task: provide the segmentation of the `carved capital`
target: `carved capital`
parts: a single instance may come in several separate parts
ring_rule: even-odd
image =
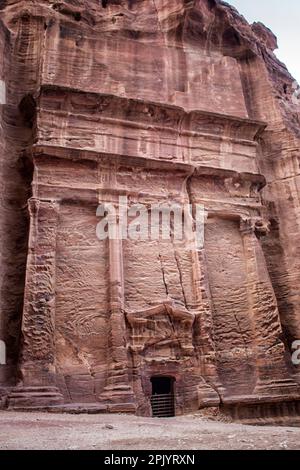
[[[270,223],[268,220],[264,219],[261,217],[241,217],[240,222],[240,231],[243,235],[250,234],[254,234],[259,237],[267,235],[269,233],[269,229]]]
[[[55,200],[43,200],[36,198],[33,197],[28,200],[28,207],[29,213],[32,218],[36,217],[40,211],[50,211],[48,212],[54,214],[58,215],[60,207],[60,205],[59,201]]]

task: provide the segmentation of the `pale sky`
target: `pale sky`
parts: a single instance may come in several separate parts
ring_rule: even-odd
[[[255,21],[260,21],[270,28],[278,38],[279,49],[274,52],[284,64],[285,63],[289,71],[300,84],[300,0],[227,0],[227,2],[236,7],[239,12],[251,23]]]

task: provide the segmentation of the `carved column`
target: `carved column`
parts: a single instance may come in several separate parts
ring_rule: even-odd
[[[9,398],[9,407],[47,406],[60,403],[64,400],[56,387],[55,380],[56,373],[55,366],[55,285],[56,263],[56,239],[59,209],[59,203],[51,200],[40,200],[33,198],[28,201],[30,217],[30,227],[25,292],[22,325],[22,336],[21,353],[19,366],[21,377],[21,382],[12,392]]]
[[[110,411],[135,411],[135,397],[131,385],[129,385],[128,368],[128,359],[126,339],[126,327],[124,305],[123,256],[121,231],[122,221],[121,213],[118,218],[108,215],[108,221],[110,228],[110,236],[108,240],[109,258],[109,285],[110,307],[110,315],[109,320],[110,324],[109,337],[109,365],[107,384],[104,392],[100,397],[101,401],[106,400],[110,405]]]
[[[216,365],[216,354],[213,336],[212,312],[209,286],[207,277],[206,266],[205,252],[204,247],[200,250],[196,250],[192,253],[193,265],[193,277],[194,291],[197,307],[197,312],[194,325],[195,335],[195,347],[200,368],[201,380],[198,387],[199,407],[208,406],[217,406],[220,402],[219,396],[215,389],[220,389],[221,385],[219,381]]]
[[[248,288],[248,295],[252,318],[254,343],[254,347],[256,352],[257,368],[257,381],[253,394],[265,396],[275,400],[277,396],[280,400],[286,398],[290,400],[299,396],[300,389],[290,376],[285,363],[285,349],[282,340],[282,332],[277,302],[260,242],[257,236],[260,233],[266,233],[267,227],[260,218],[246,218],[241,220],[240,229],[242,235],[247,268]]]
[[[196,237],[201,235],[193,232],[193,226],[195,223],[190,213],[191,218],[189,222],[191,224],[187,233],[189,233],[189,240],[184,240],[182,248],[185,252],[190,250],[190,254],[192,273],[193,297],[193,303],[190,307],[195,316],[195,321],[193,326],[194,332],[194,346],[196,354],[197,365],[195,369],[195,373],[197,385],[198,401],[199,407],[218,406],[220,402],[220,398],[216,390],[220,385],[217,372],[216,363],[216,354],[213,336],[212,308],[211,307],[209,285],[207,277],[204,243],[204,225],[207,214],[203,214],[202,227],[197,226],[197,230],[203,230],[201,246],[198,246],[200,241]],[[204,211],[203,206],[200,210]],[[178,243],[178,248],[180,247],[180,243]],[[199,210],[195,207],[195,211]],[[185,223],[187,223],[186,216]]]

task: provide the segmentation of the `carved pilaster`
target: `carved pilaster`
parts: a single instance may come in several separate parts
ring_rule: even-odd
[[[48,201],[31,198],[28,203],[30,216],[30,228],[27,263],[27,272],[25,290],[22,326],[22,340],[20,362],[19,367],[21,375],[21,383],[11,394],[9,403],[10,407],[24,407],[49,405],[62,402],[62,397],[55,385],[55,283],[56,261],[56,239],[59,209],[59,203],[55,201]]]
[[[193,201],[193,207],[192,213],[196,216],[196,220],[191,215],[189,232],[191,239],[182,246],[184,250],[190,249],[192,272],[192,282],[194,302],[193,303],[193,313],[195,313],[194,332],[194,346],[198,363],[198,369],[201,375],[198,388],[199,402],[200,407],[204,403],[211,403],[215,405],[219,403],[219,397],[215,390],[208,384],[212,384],[215,388],[220,386],[216,365],[216,353],[213,336],[213,321],[211,295],[210,293],[205,253],[204,236],[204,229],[208,214],[203,205]]]
[[[109,337],[110,358],[107,384],[102,395],[100,397],[101,401],[109,402],[111,411],[117,410],[124,411],[135,411],[135,398],[128,377],[128,356],[126,344],[126,328],[124,308],[124,286],[123,263],[122,239],[120,231],[122,224],[121,216],[117,218],[113,216],[109,216],[108,221],[110,228],[110,236],[108,240],[109,260],[109,294],[110,298]]]
[[[205,250],[203,246],[201,250],[196,250],[192,253],[193,265],[193,277],[194,293],[196,300],[197,308],[197,312],[194,325],[194,344],[200,368],[201,376],[198,388],[199,402],[199,406],[217,406],[220,401],[219,396],[211,386],[215,388],[220,388],[220,382],[218,376],[216,364],[216,353],[213,335],[213,328],[212,307],[206,265]]]
[[[253,329],[254,347],[256,352],[257,368],[257,382],[253,393],[276,399],[276,396],[289,399],[299,395],[299,389],[289,375],[285,362],[285,349],[282,340],[282,331],[276,297],[273,288],[269,275],[264,255],[258,236],[260,234],[266,234],[268,231],[268,223],[258,217],[253,218],[244,218],[241,220],[240,229],[242,236],[246,261],[248,285],[248,295],[251,311]]]

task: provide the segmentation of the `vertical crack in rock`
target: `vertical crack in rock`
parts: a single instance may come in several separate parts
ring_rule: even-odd
[[[157,23],[161,33],[164,38],[165,36],[160,22],[159,11],[156,5],[156,1],[155,0],[151,0],[153,1],[153,5],[156,12],[157,18]]]
[[[164,269],[163,262],[161,254],[159,254],[159,258],[161,267],[163,283],[164,285],[167,298],[169,297],[168,287],[167,285],[165,273]]]
[[[174,256],[176,263],[179,276],[179,279],[182,292],[185,308],[188,309],[187,301],[183,284],[183,279],[181,270],[180,265],[180,263],[177,251],[176,250],[174,245],[173,243],[174,251]]]

